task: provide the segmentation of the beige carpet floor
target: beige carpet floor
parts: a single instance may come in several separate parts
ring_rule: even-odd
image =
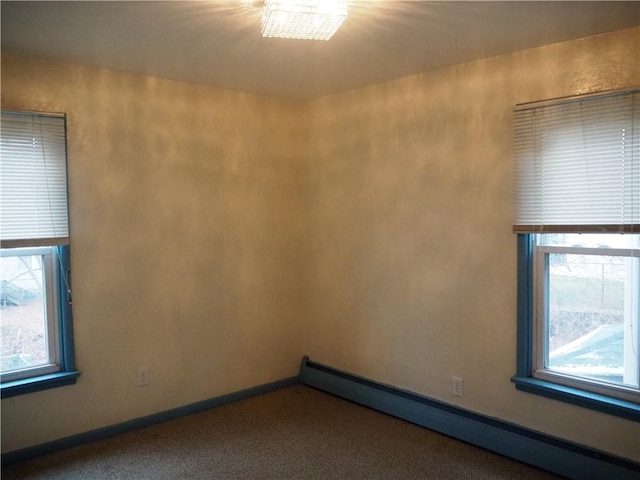
[[[515,480],[553,480],[559,477],[455,440],[420,427],[307,387],[300,385],[92,443],[3,468],[2,479],[53,479],[76,480],[109,479],[360,479]]]

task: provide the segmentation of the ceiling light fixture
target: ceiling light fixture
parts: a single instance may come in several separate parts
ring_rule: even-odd
[[[269,37],[297,39],[329,40],[344,22],[348,14],[347,0],[265,0],[262,15],[262,37]]]

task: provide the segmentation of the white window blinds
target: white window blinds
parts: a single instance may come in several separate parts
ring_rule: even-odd
[[[0,144],[0,240],[3,248],[14,247],[56,245],[68,244],[69,229],[68,224],[66,160],[66,140],[65,117],[61,115],[53,115],[1,112]]]
[[[514,124],[515,182],[514,188],[516,216],[514,223],[514,232],[522,233],[543,232],[640,232],[640,90],[635,90],[524,105],[516,107]]]

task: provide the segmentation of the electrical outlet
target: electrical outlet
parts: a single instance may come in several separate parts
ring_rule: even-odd
[[[149,368],[147,367],[138,367],[137,372],[137,385],[140,387],[149,385],[150,381],[150,377]]]
[[[459,397],[463,397],[463,379],[458,377],[452,377],[452,394],[455,396]]]

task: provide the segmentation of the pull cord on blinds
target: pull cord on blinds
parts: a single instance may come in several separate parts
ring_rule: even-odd
[[[518,106],[515,110],[514,127],[515,179],[514,188],[516,214],[513,229],[517,233],[640,233],[640,88],[632,90]]]
[[[66,137],[65,115],[58,115],[6,112],[1,112],[0,146],[0,240],[2,248],[65,245],[69,243],[68,208],[67,202]]]

